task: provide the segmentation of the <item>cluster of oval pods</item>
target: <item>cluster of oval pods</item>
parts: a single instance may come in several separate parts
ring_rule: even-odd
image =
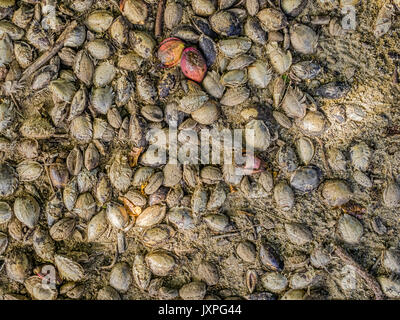
[[[157,15],[157,0],[122,0],[118,7],[111,1],[80,0],[76,1],[0,0],[0,280],[0,299],[116,299],[140,297],[158,299],[288,299],[323,298],[323,286],[328,268],[335,268],[330,239],[349,247],[360,247],[367,232],[385,236],[387,229],[379,217],[374,217],[371,229],[364,223],[370,207],[360,204],[354,190],[379,190],[378,206],[394,211],[400,207],[400,187],[391,173],[384,177],[384,185],[378,188],[371,171],[375,150],[370,142],[359,140],[342,147],[332,144],[325,148],[322,140],[342,123],[362,122],[366,116],[362,107],[348,105],[345,110],[338,104],[326,111],[320,104],[345,98],[352,89],[351,82],[343,78],[327,81],[325,63],[317,59],[320,33],[342,38],[347,33],[329,13],[310,17],[308,0],[193,0],[189,1],[167,0],[164,11]],[[254,136],[244,134],[244,141],[256,151],[255,157],[243,151],[244,157],[251,157],[253,167],[241,166],[243,175],[238,175],[234,164],[171,164],[148,148],[152,130],[175,128],[182,136],[200,133],[201,129],[233,129],[237,127],[254,130]],[[382,264],[388,272],[400,273],[400,254],[393,248],[384,252]],[[400,298],[400,283],[383,275],[378,279],[384,293],[391,298]],[[327,213],[327,219],[307,220],[295,213],[315,209],[315,217]],[[54,274],[52,286],[43,286],[43,279],[50,273]],[[378,21],[380,36],[388,25]],[[160,17],[163,29],[160,37],[156,31]],[[321,227],[314,221],[324,221],[327,225]]]

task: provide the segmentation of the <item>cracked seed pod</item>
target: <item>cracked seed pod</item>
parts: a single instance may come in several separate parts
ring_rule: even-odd
[[[252,16],[248,17],[244,26],[244,31],[246,36],[248,37],[254,42],[261,45],[265,45],[267,41],[267,38],[266,33],[263,29],[261,25],[259,20],[256,18]]]
[[[34,249],[36,254],[42,259],[46,261],[50,262],[54,261],[55,247],[54,241],[53,240],[50,236],[48,232],[48,231],[41,227],[39,227],[34,231],[32,240]]]
[[[292,56],[290,51],[285,51],[279,47],[278,43],[274,42],[270,42],[272,43],[268,43],[266,48],[271,64],[277,73],[278,72],[279,74],[283,74],[287,71],[288,71],[292,64]]]
[[[272,79],[272,71],[270,67],[266,63],[259,60],[258,60],[248,67],[248,77],[251,84],[258,88],[266,88]]]

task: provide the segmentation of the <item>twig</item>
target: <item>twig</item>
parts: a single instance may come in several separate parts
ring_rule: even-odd
[[[367,284],[371,289],[374,292],[376,300],[381,300],[385,299],[385,296],[380,287],[380,286],[374,277],[373,277],[367,272],[350,256],[341,248],[340,247],[336,247],[334,251],[335,254],[342,260],[346,263],[353,266],[356,270],[360,277],[364,279]]]
[[[325,168],[329,176],[330,174],[331,176],[332,172],[331,169],[327,160],[326,157],[324,146],[322,142],[319,138],[316,138],[317,141],[321,149],[321,157]]]
[[[160,37],[162,35],[163,17],[165,4],[166,0],[160,0],[158,4],[157,11],[156,19],[155,24],[155,35],[156,37]]]
[[[31,65],[23,72],[22,76],[19,81],[20,82],[24,81],[25,80],[29,77],[37,70],[42,66],[45,64],[53,57],[63,48],[64,44],[64,42],[69,34],[73,30],[77,27],[77,21],[75,20],[68,25],[60,36],[57,40],[52,49],[43,54]]]

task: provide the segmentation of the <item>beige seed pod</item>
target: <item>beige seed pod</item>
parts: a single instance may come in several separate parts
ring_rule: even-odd
[[[182,286],[179,292],[180,297],[184,300],[202,300],[204,297],[206,293],[206,284],[202,282],[198,281],[194,281],[189,283]]]
[[[23,196],[25,197],[19,197],[15,199],[13,212],[18,220],[30,228],[32,228],[38,223],[40,216],[41,211],[38,202],[32,197],[28,195]]]
[[[108,30],[108,29],[111,25],[114,19],[111,13],[107,11],[103,10],[98,10],[90,13],[87,18],[86,23],[87,27],[93,32],[102,33]]]
[[[275,186],[274,191],[274,198],[277,204],[282,210],[287,211],[288,211],[293,208],[295,200],[294,198],[294,194],[292,190],[288,185],[286,182],[280,182]]]
[[[277,272],[268,272],[261,277],[261,281],[263,285],[264,288],[269,291],[275,293],[280,293],[286,289],[288,285],[288,281],[285,275],[282,274]]]
[[[69,281],[75,281],[75,282],[83,280],[85,276],[83,267],[82,266],[68,257],[63,255],[60,255],[56,254],[55,257],[55,264],[62,278]]]
[[[355,218],[350,215],[346,214],[344,214],[340,219],[338,225],[338,231],[342,239],[346,242],[350,244],[357,244],[360,240],[363,234],[363,227],[361,223]]]
[[[155,205],[147,208],[139,215],[136,221],[136,226],[141,227],[149,227],[159,223],[163,220],[166,214],[166,206]]]
[[[285,226],[286,233],[290,241],[291,242],[296,245],[304,245],[311,241],[313,237],[311,232],[308,228],[303,225],[296,223],[286,223]]]
[[[133,278],[136,284],[140,289],[145,290],[147,289],[150,283],[151,278],[152,274],[148,266],[146,265],[144,256],[140,254],[137,254],[134,259],[133,265],[132,268]]]
[[[89,242],[97,241],[105,232],[108,228],[107,216],[106,215],[106,210],[102,210],[101,212],[92,217],[92,218],[88,224],[87,229],[87,237]]]

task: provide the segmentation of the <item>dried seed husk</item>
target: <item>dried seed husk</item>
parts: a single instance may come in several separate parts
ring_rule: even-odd
[[[226,215],[220,214],[210,214],[205,216],[204,215],[203,219],[206,224],[212,231],[219,232],[224,232],[228,230],[230,226],[230,222],[228,217]]]
[[[277,184],[274,189],[274,198],[277,204],[282,210],[287,211],[291,210],[293,208],[295,200],[293,191],[289,186],[287,183],[282,181]]]
[[[136,226],[141,227],[149,227],[159,223],[163,220],[166,214],[166,206],[156,205],[147,208],[139,215],[136,221]]]
[[[329,180],[324,183],[322,190],[322,195],[325,200],[329,205],[333,207],[337,207],[345,204],[351,200],[352,194],[349,188],[345,182],[341,180]]]
[[[51,164],[49,167],[49,176],[51,180],[53,187],[58,188],[63,188],[68,183],[69,179],[69,173],[67,168],[65,164],[64,163],[56,162],[58,163]]]
[[[172,30],[174,27],[178,26],[182,18],[183,12],[183,10],[181,4],[176,2],[177,1],[169,1],[166,6],[164,12],[164,23],[167,28],[168,29]]]
[[[228,37],[240,35],[242,31],[242,27],[241,22],[238,17],[234,12],[227,10],[229,11],[220,11],[214,14],[210,18],[210,22],[211,26],[215,32],[223,36],[228,36]]]
[[[108,222],[114,227],[120,230],[121,230],[128,226],[130,220],[128,215],[125,209],[121,206],[115,203],[108,203],[107,205],[106,214]]]
[[[140,254],[137,254],[134,259],[133,265],[132,268],[133,277],[136,284],[140,289],[145,290],[147,289],[150,283],[151,278],[152,274],[148,266],[146,265],[144,256]]]
[[[227,89],[220,101],[220,103],[226,106],[230,106],[230,107],[238,105],[244,102],[248,99],[250,95],[250,90],[246,87],[240,87],[236,88],[231,88]]]
[[[32,196],[26,195],[27,196],[15,198],[14,207],[13,211],[15,215],[18,220],[30,228],[35,227],[39,220],[41,211],[38,203]]]
[[[246,36],[248,37],[254,42],[261,45],[265,45],[267,41],[267,38],[266,33],[261,26],[260,21],[256,18],[251,16],[249,17],[248,17],[244,26],[244,31]],[[257,0],[253,0],[251,1],[255,1]]]
[[[81,152],[76,146],[75,148],[71,150],[66,160],[67,169],[71,175],[78,175],[82,168],[83,164],[83,157]]]
[[[266,244],[262,243],[260,247],[259,253],[259,257],[261,262],[263,266],[270,270],[275,271],[282,271],[284,267],[284,263],[272,248]]]
[[[361,223],[355,218],[350,215],[346,214],[344,214],[340,219],[338,223],[338,231],[342,239],[346,242],[350,244],[357,244],[360,240],[363,234],[363,227]]]
[[[285,230],[289,240],[294,244],[299,246],[304,245],[310,242],[313,238],[311,231],[305,226],[301,224],[295,223],[286,223],[285,226]]]
[[[307,26],[302,24],[294,24],[289,28],[291,44],[295,50],[303,54],[311,54],[315,53],[318,43],[318,37],[314,30]]]
[[[219,48],[223,54],[230,58],[233,58],[238,55],[245,53],[251,48],[252,44],[252,42],[248,39],[244,37],[240,37],[238,38],[233,38],[220,40],[218,43]]]
[[[32,265],[29,256],[19,249],[14,249],[8,253],[6,259],[5,263],[5,267],[7,275],[10,279],[18,282],[23,283],[24,281],[30,274]]]
[[[82,266],[68,257],[63,255],[60,255],[56,254],[55,257],[55,264],[62,278],[69,281],[75,281],[75,282],[83,280],[83,279],[85,275]]]
[[[283,13],[278,10],[271,8],[267,8],[258,12],[257,16],[259,20],[260,20],[265,31],[276,31],[280,30],[284,28],[288,25],[288,23],[287,19]]]
[[[184,300],[201,300],[204,298],[206,291],[206,284],[202,282],[198,281],[193,281],[181,287],[179,291],[179,293],[180,297]]]
[[[96,212],[96,205],[95,201],[93,197],[90,192],[86,192],[81,194],[80,194],[77,199],[74,210],[73,210],[79,217],[85,221],[89,221]]]
[[[110,286],[111,286],[120,292],[124,293],[124,292],[128,291],[129,288],[132,282],[132,278],[129,264],[125,262],[121,262],[116,264],[115,264],[111,271],[110,276],[110,282],[109,280]]]
[[[281,48],[279,46],[277,42],[272,42],[267,44],[266,50],[270,60],[271,64],[277,73],[278,72],[279,74],[283,74],[287,71],[288,71],[292,64],[292,56],[290,51],[286,51],[286,52]]]
[[[144,1],[140,0],[124,0],[123,2],[122,0],[120,7],[122,15],[126,17],[132,24],[140,25],[144,25],[148,16],[148,10],[149,12],[147,5]]]
[[[162,224],[160,224],[149,229],[145,230],[142,236],[142,240],[145,245],[151,247],[156,247],[161,246],[168,242],[170,239],[174,234],[174,230],[170,226]]]
[[[108,224],[105,210],[102,210],[101,212],[92,217],[92,218],[88,224],[87,231],[87,237],[89,242],[93,242],[98,240],[105,232],[108,228]]]
[[[64,218],[59,220],[54,224],[52,226],[50,229],[50,236],[56,241],[60,241],[69,239],[72,235],[75,229],[76,225],[76,220],[72,218]]]
[[[133,49],[139,56],[145,59],[150,59],[153,54],[154,49],[156,44],[154,39],[148,34],[144,32],[140,31],[130,31],[129,36],[130,42]]]
[[[318,167],[314,166],[305,166],[297,169],[293,174],[290,180],[291,186],[297,190],[303,192],[310,192],[316,189],[319,185],[321,181],[322,173]]]
[[[12,210],[10,206],[7,202],[1,201],[0,204],[0,224],[2,224],[8,222],[12,217]]]
[[[16,169],[20,181],[33,181],[38,179],[43,171],[43,168],[41,164],[35,161],[29,160],[25,160],[18,164],[17,168]]]
[[[268,272],[262,276],[261,281],[263,285],[264,288],[269,291],[275,293],[280,293],[286,289],[288,285],[288,281],[285,275],[275,272]]]
[[[48,231],[41,227],[35,229],[32,240],[34,249],[36,254],[42,259],[46,261],[51,262],[54,260],[55,249],[55,245],[53,240],[50,236],[48,232]]]
[[[90,30],[94,32],[101,33],[102,33],[108,30],[108,29],[111,25],[114,19],[111,13],[107,11],[103,10],[96,10],[98,11],[94,11],[89,14],[86,20],[86,24],[89,29]]]
[[[215,13],[216,9],[216,1],[212,0],[193,0],[191,3],[193,10],[197,15],[206,17],[211,15]]]
[[[83,50],[82,50],[77,53],[77,54],[75,58],[73,69],[75,74],[77,78],[83,82],[86,86],[90,86],[92,82],[92,79],[94,71],[94,66],[93,62],[87,53]]]
[[[178,207],[174,207],[168,211],[167,219],[169,223],[173,224],[178,230],[185,231],[194,229],[195,226],[193,218],[192,218],[190,210],[188,208]]]
[[[400,202],[400,186],[394,181],[388,181],[383,191],[383,203],[386,207],[391,208],[395,208],[399,206]]]
[[[244,261],[248,263],[252,263],[255,262],[256,258],[256,248],[254,244],[252,242],[248,241],[246,241],[239,243],[239,244],[236,248],[236,252],[239,257]]]
[[[64,204],[68,211],[72,211],[75,205],[77,197],[78,197],[78,192],[76,180],[71,180],[65,187],[63,191],[63,198]]]

